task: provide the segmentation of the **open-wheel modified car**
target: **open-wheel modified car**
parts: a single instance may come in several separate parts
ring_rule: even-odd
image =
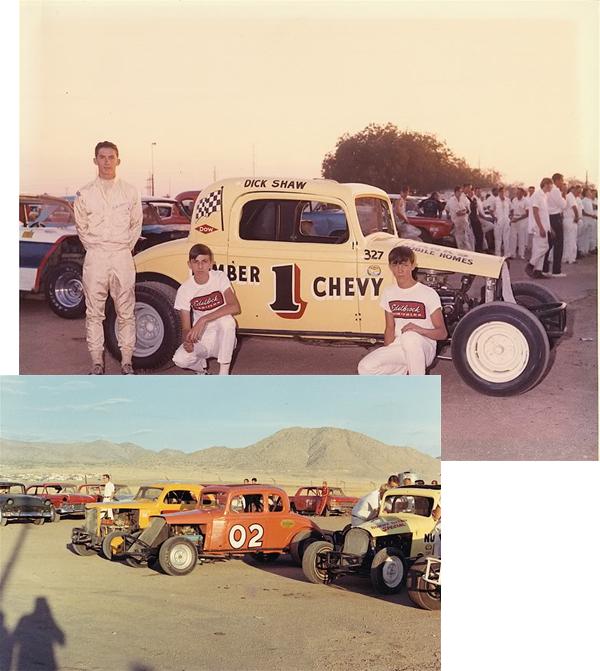
[[[340,487],[333,487],[328,485],[326,481],[320,486],[310,486],[300,487],[290,499],[291,510],[302,514],[319,516],[338,515],[349,514],[359,498],[347,496]]]
[[[34,524],[40,525],[47,521],[52,521],[53,517],[53,508],[51,502],[38,496],[31,495],[26,493],[26,488],[24,483],[4,481],[0,483],[0,526],[5,526],[10,520],[31,520]]]
[[[136,254],[136,344],[133,361],[135,368],[154,369],[169,363],[181,340],[181,323],[173,302],[178,286],[189,277],[188,252],[193,243],[204,243],[213,250],[216,267],[225,271],[233,285],[242,310],[236,318],[240,334],[361,341],[375,344],[383,339],[385,319],[379,301],[383,288],[394,281],[387,262],[390,249],[405,244],[414,250],[422,281],[435,289],[440,296],[454,365],[465,382],[480,392],[499,396],[523,393],[538,383],[550,368],[550,347],[566,329],[566,306],[547,289],[532,282],[511,283],[508,263],[504,258],[397,237],[390,200],[383,190],[364,184],[343,184],[330,180],[266,179],[225,179],[206,187],[195,201],[189,238],[163,243]],[[116,358],[120,357],[116,334],[116,315],[109,303],[105,328],[107,347]]]
[[[71,546],[74,552],[81,556],[93,555],[100,551],[105,558],[112,559],[121,552],[123,543],[122,538],[123,534],[134,534],[145,528],[153,515],[196,507],[203,484],[184,482],[158,482],[141,486],[133,498],[129,500],[86,504],[85,513],[85,526],[72,529]]]
[[[79,491],[77,484],[70,482],[44,482],[30,485],[27,489],[28,494],[34,495],[50,501],[52,505],[53,521],[57,521],[64,516],[78,515],[83,516],[85,513],[85,505],[97,501],[96,496]]]
[[[441,533],[439,525],[441,491],[439,486],[426,485],[399,487],[388,490],[382,499],[377,517],[356,527],[348,526],[342,530],[327,534],[325,539],[309,545],[303,557],[302,566],[305,577],[311,582],[329,584],[343,576],[353,574],[368,576],[375,590],[380,593],[389,594],[400,591],[404,585],[410,567],[423,557],[434,554],[434,548],[440,539]]]
[[[196,509],[154,517],[148,527],[139,536],[124,538],[125,556],[140,564],[156,561],[165,573],[174,576],[186,575],[194,569],[198,561],[220,560],[250,555],[260,562],[270,562],[276,560],[280,554],[289,552],[296,563],[300,563],[304,551],[313,542],[324,536],[318,526],[304,516],[291,512],[287,494],[280,488],[264,485],[224,485],[220,486],[208,486],[203,489],[201,503]]]

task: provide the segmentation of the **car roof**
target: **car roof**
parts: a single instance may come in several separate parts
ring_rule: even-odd
[[[155,481],[150,483],[144,483],[140,485],[140,489],[142,487],[150,488],[148,487],[163,488],[168,486],[171,487],[178,487],[182,488],[195,487],[203,487],[202,483],[192,482],[166,481]]]
[[[258,494],[265,491],[285,494],[284,490],[274,485],[262,484],[258,483],[256,484],[239,484],[209,485],[204,488],[203,493],[216,490],[228,493],[231,492],[253,494]]]
[[[0,486],[8,486],[17,485],[24,486],[24,483],[16,481],[0,481]]]
[[[141,199],[143,203],[149,202],[150,203],[156,202],[163,203],[176,204],[180,204],[178,200],[168,197],[144,196],[143,195]]]
[[[70,481],[45,481],[33,483],[29,486],[62,486],[60,487],[70,486],[74,487],[78,486],[78,483]]]
[[[72,204],[67,200],[65,198],[57,197],[45,194],[38,195],[20,194],[19,197],[19,202],[26,202],[36,204],[42,204],[45,202],[54,202],[66,205],[70,209],[72,209]]]

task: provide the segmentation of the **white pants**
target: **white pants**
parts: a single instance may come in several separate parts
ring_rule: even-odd
[[[544,257],[549,248],[548,237],[548,231],[546,231],[546,237],[542,238],[536,231],[532,237],[532,249],[530,263],[534,268],[536,270],[542,271],[543,265]]]
[[[510,254],[510,235],[511,231],[510,222],[507,220],[497,220],[494,224],[495,255],[502,256],[502,253],[507,256]]]
[[[459,249],[464,249],[473,251],[475,247],[474,240],[474,235],[470,224],[466,216],[464,217],[459,217],[453,222],[454,226],[454,234],[458,250]]]
[[[435,357],[436,351],[436,342],[417,333],[409,331],[400,335],[389,345],[377,348],[365,356],[358,364],[358,374],[363,375],[425,375],[427,366],[431,365]]]
[[[512,257],[517,257],[524,259],[527,245],[528,229],[528,220],[526,218],[517,222],[511,223],[510,228],[510,238],[509,255]]]
[[[199,341],[194,344],[193,352],[187,352],[182,344],[173,355],[173,362],[179,367],[201,372],[206,369],[206,359],[216,357],[219,364],[229,364],[236,345],[236,322],[230,314],[208,323]]]
[[[577,253],[577,248],[578,230],[581,220],[579,224],[575,223],[573,219],[569,219],[563,218],[563,250],[562,263],[573,263],[576,261]]]
[[[596,241],[597,221],[590,217],[584,215],[580,221],[577,240],[577,248],[580,253],[584,254],[588,254],[591,250],[596,248]]]
[[[130,250],[126,249],[109,251],[97,248],[90,248],[86,253],[83,269],[82,279],[86,304],[86,340],[92,359],[96,363],[101,363],[104,349],[104,337],[103,324],[105,317],[105,305],[109,293],[113,300],[117,316],[116,323],[117,339],[123,362],[130,363],[136,340],[135,315],[135,267]]]

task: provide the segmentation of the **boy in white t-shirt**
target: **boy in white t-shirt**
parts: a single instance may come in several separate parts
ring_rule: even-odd
[[[239,303],[227,275],[222,271],[212,269],[213,257],[211,249],[203,244],[196,244],[190,249],[188,265],[193,274],[179,288],[176,295],[174,307],[179,311],[182,329],[182,343],[173,356],[173,361],[177,366],[193,370],[198,374],[206,374],[207,358],[216,357],[220,366],[219,375],[229,375],[232,354],[236,344],[236,322],[232,316],[240,313]],[[193,323],[190,314],[193,313]]]
[[[416,267],[415,255],[411,248],[404,246],[392,248],[388,256],[389,266],[396,282],[383,291],[380,302],[385,311],[384,346],[369,353],[359,362],[358,369],[359,374],[400,375],[424,375],[427,367],[433,362],[436,354],[436,341],[447,338],[447,332],[442,313],[440,298],[435,290],[416,281],[414,274]]]

